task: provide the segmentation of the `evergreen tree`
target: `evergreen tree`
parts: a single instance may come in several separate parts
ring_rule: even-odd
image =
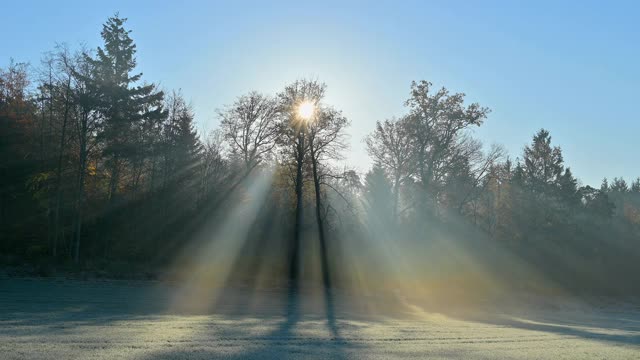
[[[632,184],[630,188],[630,191],[634,193],[640,193],[640,177],[638,177]]]
[[[565,204],[569,206],[577,206],[580,200],[580,194],[578,190],[578,184],[577,180],[573,175],[570,168],[566,168],[562,176],[558,180],[558,195],[561,201]]]
[[[367,213],[368,223],[372,226],[381,229],[389,229],[390,225],[394,225],[394,216],[395,212],[394,205],[394,196],[392,188],[392,184],[388,178],[382,166],[378,164],[374,164],[373,168],[366,174],[364,184],[364,203]]]
[[[609,199],[606,192],[588,186],[584,186],[580,191],[584,208],[589,216],[589,219],[610,219],[613,214],[614,206]]]
[[[551,138],[550,134],[547,130],[541,129],[534,137],[531,145],[525,147],[523,157],[524,185],[532,192],[538,194],[549,194],[554,187],[558,184],[564,170],[562,153],[560,147],[551,147]]]
[[[601,183],[600,190],[605,193],[609,191],[609,185],[608,180],[605,176],[602,181]]]
[[[514,197],[517,222],[520,232],[526,238],[535,239],[537,243],[569,238],[568,230],[572,212],[579,203],[580,198],[576,181],[569,168],[565,169],[561,149],[551,145],[551,136],[547,130],[542,129],[534,135],[532,143],[524,148],[523,159],[523,164],[516,167],[513,179],[522,192]],[[538,244],[540,249],[545,248]],[[539,256],[545,256],[542,252]]]
[[[142,73],[132,74],[136,66],[136,46],[129,35],[130,31],[123,28],[127,18],[120,18],[117,14],[107,20],[103,27],[101,34],[104,41],[104,48],[98,47],[96,57],[87,59],[93,69],[90,81],[92,92],[95,97],[97,107],[103,118],[102,126],[97,138],[103,143],[103,152],[110,177],[109,192],[109,197],[112,201],[117,193],[121,175],[128,159],[130,161],[140,156],[140,136],[134,136],[140,134],[143,122],[151,123],[162,120],[166,115],[161,106],[164,94],[152,85],[135,85],[140,81]]]
[[[178,190],[182,192],[189,191],[193,191],[193,179],[197,169],[196,165],[200,157],[202,150],[202,145],[193,124],[194,118],[193,112],[180,94],[174,92],[169,98],[167,106],[169,115],[163,129],[164,149],[164,186],[174,190]]]
[[[626,182],[623,178],[614,177],[612,182],[610,186],[609,187],[609,191],[623,194],[629,192],[629,188]]]

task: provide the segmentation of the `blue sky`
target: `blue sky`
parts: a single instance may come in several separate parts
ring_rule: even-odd
[[[329,85],[327,101],[339,108],[351,119],[351,150],[345,162],[363,171],[370,165],[362,140],[373,128],[375,121],[402,114],[411,81],[425,79],[451,90],[465,92],[469,101],[477,101],[493,110],[485,124],[474,133],[487,144],[504,144],[512,157],[519,156],[535,131],[542,127],[550,130],[555,144],[562,146],[566,163],[585,184],[598,185],[602,177],[624,176],[628,180],[640,175],[640,117],[636,100],[640,81],[640,2],[542,1],[440,1],[390,2],[304,1],[285,2],[215,1],[2,1],[0,13],[0,67],[6,66],[11,58],[37,65],[42,54],[58,43],[100,45],[101,24],[116,11],[126,18],[138,47],[138,63],[146,81],[158,82],[166,89],[180,88],[195,108],[199,128],[204,132],[216,127],[215,110],[251,89],[274,93],[293,80],[303,77],[318,78]]]

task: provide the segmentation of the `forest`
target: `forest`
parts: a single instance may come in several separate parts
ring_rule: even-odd
[[[319,80],[300,78],[272,95],[253,91],[238,95],[233,103],[217,106],[218,128],[206,134],[196,132],[195,113],[180,90],[162,89],[156,79],[145,79],[136,62],[136,45],[124,18],[116,15],[108,19],[101,30],[103,44],[95,49],[60,46],[46,53],[39,65],[14,62],[0,67],[0,266],[45,277],[62,272],[117,278],[140,277],[159,278],[173,269],[187,276],[210,264],[213,273],[225,267],[225,280],[250,284],[314,280],[307,270],[312,263],[323,269],[315,279],[327,286],[358,291],[380,287],[396,288],[399,281],[408,287],[429,282],[432,287],[466,289],[497,284],[513,289],[544,292],[564,291],[616,295],[640,294],[640,179],[625,179],[606,173],[599,188],[581,184],[563,159],[563,152],[548,130],[539,129],[519,154],[509,154],[500,146],[486,146],[473,136],[473,130],[492,118],[490,108],[466,101],[464,95],[422,80],[408,84],[404,112],[391,119],[371,119],[371,132],[364,140],[373,166],[362,174],[342,164],[348,150],[350,119],[324,99],[331,88]],[[207,251],[209,241],[219,244]]]

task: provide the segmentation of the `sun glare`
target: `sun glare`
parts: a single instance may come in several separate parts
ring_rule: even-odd
[[[315,110],[315,105],[310,101],[304,101],[299,105],[298,110],[298,114],[302,119],[307,121],[311,119],[313,117]]]

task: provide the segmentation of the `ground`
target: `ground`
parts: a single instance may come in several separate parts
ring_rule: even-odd
[[[427,311],[417,306],[407,305],[416,313],[411,316],[375,316],[356,311],[334,311],[332,317],[302,310],[295,312],[281,307],[278,293],[270,295],[266,292],[258,298],[243,290],[224,290],[235,295],[218,302],[218,310],[189,312],[167,306],[175,288],[171,285],[148,282],[76,281],[57,279],[6,279],[0,279],[0,359],[284,359],[288,358],[351,359],[640,359],[640,308],[632,303],[592,306],[567,302],[517,308],[494,306],[492,310],[473,311]],[[335,308],[341,307],[340,295],[336,295]]]

